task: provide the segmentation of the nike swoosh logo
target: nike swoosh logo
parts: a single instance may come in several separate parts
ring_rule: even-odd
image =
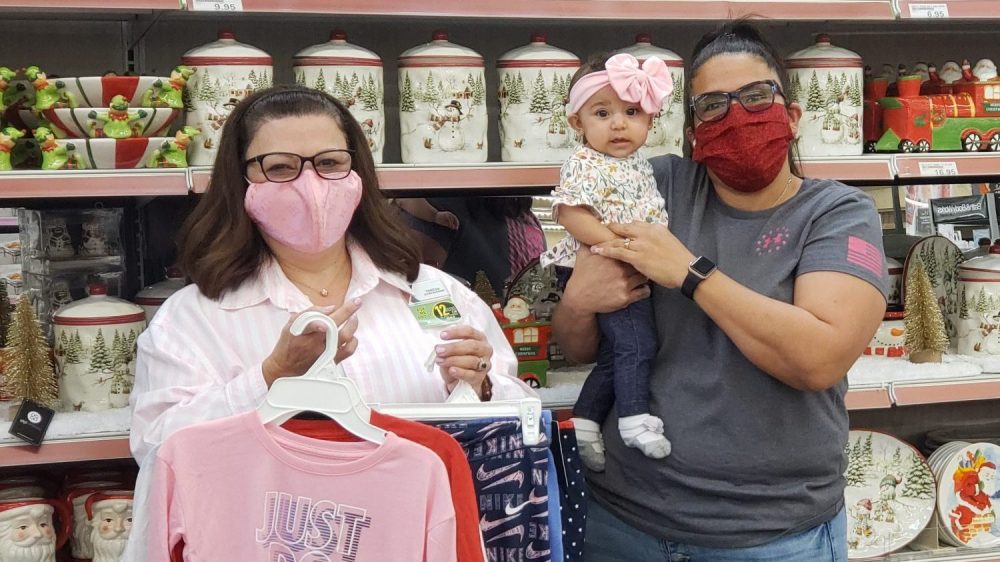
[[[480,530],[485,533],[518,517],[520,514],[515,514],[510,516],[492,521],[488,521],[485,515],[483,515],[480,524]]]
[[[543,517],[547,519],[549,514],[548,510],[545,511],[545,512],[534,515],[532,515],[532,518],[541,518]]]
[[[501,474],[509,471],[517,467],[520,463],[517,462],[495,469],[488,471],[485,470],[485,465],[480,465],[480,466],[477,472],[477,478],[480,482],[491,480]]]
[[[518,541],[521,542],[523,541],[524,529],[524,525],[519,525],[513,528],[486,541],[488,543],[490,543],[498,540],[516,535],[519,537]]]
[[[548,503],[548,499],[549,497],[547,493],[543,496],[537,496],[535,493],[535,488],[532,488],[529,495],[528,501],[533,504],[537,505],[538,504]]]
[[[519,486],[523,486],[524,476],[523,472],[518,471],[507,476],[488,485],[483,487],[482,490],[488,490],[495,487],[514,481],[518,482]]]
[[[510,515],[520,514],[523,510],[525,506],[529,505],[530,501],[525,501],[525,502],[515,507],[508,503],[505,507],[505,514]]]
[[[499,431],[509,424],[509,422],[505,422],[495,422],[481,428],[476,432],[480,438],[486,438]]]
[[[529,543],[525,550],[525,557],[529,559],[547,558],[550,554],[551,550],[536,551],[533,547],[533,543]]]

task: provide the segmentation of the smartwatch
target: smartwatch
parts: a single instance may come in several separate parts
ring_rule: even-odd
[[[693,300],[695,291],[700,283],[717,270],[716,264],[702,255],[689,263],[687,275],[681,287],[682,294],[688,298]]]

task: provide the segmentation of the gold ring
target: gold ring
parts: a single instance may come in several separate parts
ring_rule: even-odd
[[[624,241],[623,245],[624,249],[629,250],[630,248],[630,244],[632,240],[629,238],[625,238]]]
[[[476,371],[484,371],[488,370],[489,366],[489,362],[484,358],[480,358],[479,362],[477,366]]]

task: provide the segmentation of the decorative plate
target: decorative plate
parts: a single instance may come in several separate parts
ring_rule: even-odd
[[[1000,546],[1000,481],[997,476],[997,467],[1000,463],[1000,447],[990,443],[966,444],[939,464],[937,492],[939,499],[937,507],[944,538],[956,546],[989,547]]]
[[[930,236],[922,239],[913,245],[907,255],[904,266],[902,301],[905,307],[906,288],[912,271],[918,261],[923,263],[931,282],[932,287],[941,308],[951,349],[957,345],[957,320],[960,307],[959,297],[958,266],[965,259],[960,249],[948,238],[941,236]]]
[[[846,480],[845,499],[848,515],[847,537],[850,559],[860,559],[884,555],[903,547],[919,535],[931,519],[936,505],[934,478],[928,465],[918,451],[906,443],[888,434],[870,431],[851,431],[846,451],[848,466],[845,475]]]

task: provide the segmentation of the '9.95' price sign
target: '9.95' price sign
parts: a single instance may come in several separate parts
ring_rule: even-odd
[[[193,11],[228,12],[243,12],[243,6],[242,0],[188,0],[190,6]]]

